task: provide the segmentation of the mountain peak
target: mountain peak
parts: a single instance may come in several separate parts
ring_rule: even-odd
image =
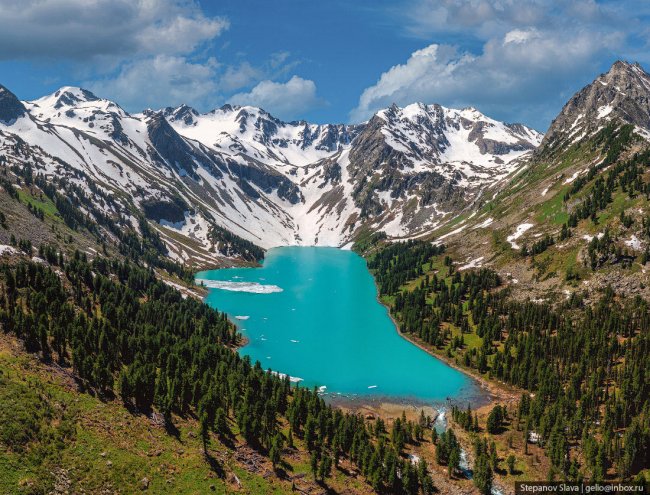
[[[200,114],[197,110],[185,104],[182,104],[177,107],[166,107],[163,111],[162,109],[162,114],[169,120],[173,122],[178,121],[182,122],[186,125],[193,125],[195,122],[195,118]]]
[[[100,99],[90,91],[80,87],[68,86],[62,87],[50,96],[55,101],[53,107],[57,109],[67,106],[73,106],[82,102],[97,101]]]
[[[566,104],[551,125],[544,139],[541,149],[549,147],[566,146],[590,136],[609,122],[616,120],[632,125],[641,130],[650,131],[650,75],[639,64],[620,60],[614,63],[608,72],[602,74],[574,95]]]
[[[626,61],[618,60],[611,67],[608,72],[600,75],[596,80],[602,83],[614,83],[620,86],[630,85],[635,83],[639,84],[639,80],[650,80],[650,75],[643,69],[639,63],[631,63]]]
[[[2,85],[0,85],[0,121],[7,123],[11,122],[22,116],[26,113],[26,109],[14,94]]]
[[[612,65],[608,73],[613,73],[631,71],[643,70],[639,63],[637,62],[632,63],[624,60],[616,60]]]

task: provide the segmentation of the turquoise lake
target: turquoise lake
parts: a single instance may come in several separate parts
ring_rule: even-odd
[[[334,248],[306,247],[283,247],[269,250],[262,267],[213,270],[198,273],[195,279],[210,288],[206,303],[229,314],[249,341],[239,352],[261,362],[262,366],[301,380],[301,386],[319,386],[325,395],[352,399],[371,396],[378,398],[410,400],[419,403],[441,404],[449,397],[458,401],[477,401],[485,395],[475,381],[400,337],[385,307],[378,302],[376,286],[363,258],[352,252]]]

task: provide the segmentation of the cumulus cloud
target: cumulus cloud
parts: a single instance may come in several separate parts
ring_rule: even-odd
[[[146,106],[159,107],[183,102],[202,104],[214,100],[218,84],[214,81],[219,67],[214,58],[197,56],[197,52],[211,43],[228,28],[230,22],[226,18],[206,16],[196,2],[189,0],[46,0],[0,0],[0,59],[13,60],[17,59],[71,61],[75,70],[89,80],[83,85],[103,96],[114,99],[130,110],[141,110]]]
[[[24,0],[0,0],[0,59],[40,58],[101,59],[119,62],[134,56],[178,55],[190,53],[203,43],[210,41],[228,28],[228,21],[221,17],[206,17],[196,3],[183,0]]]
[[[236,94],[230,98],[229,102],[234,104],[258,106],[283,119],[291,119],[298,118],[304,112],[322,104],[322,100],[318,97],[315,83],[311,80],[307,80],[295,75],[285,83],[280,83],[267,80],[261,81],[249,92]]]
[[[316,85],[311,81],[295,76],[285,83],[277,83],[267,78],[280,76],[294,63],[289,61],[284,65],[277,65],[273,56],[265,64],[255,66],[245,61],[235,65],[225,65],[212,58],[194,62],[191,57],[172,55],[158,55],[153,57],[140,58],[121,65],[118,70],[100,78],[90,79],[81,85],[101,96],[118,102],[129,111],[139,111],[147,107],[155,109],[168,106],[175,106],[185,103],[203,111],[219,106],[227,99],[227,95],[240,90],[238,94],[232,96],[230,102],[260,106],[283,117],[298,116],[301,110],[312,108],[320,102],[316,95]],[[241,88],[254,87],[248,92],[242,92]]]
[[[176,106],[184,103],[200,107],[214,105],[218,102],[219,88],[217,80],[218,63],[213,58],[204,63],[191,63],[183,56],[159,55],[124,65],[114,77],[87,82],[84,86],[101,96],[118,102],[127,109],[141,110],[147,107],[156,109],[165,106]]]
[[[595,28],[593,22],[604,14],[601,7],[590,0],[551,2],[544,0],[421,0],[415,10],[418,14],[408,29],[425,37],[431,32],[462,33],[470,29],[477,40],[464,49],[452,44],[432,43],[412,53],[407,60],[386,70],[374,84],[363,91],[356,107],[349,113],[352,121],[365,120],[378,110],[394,103],[404,105],[419,101],[458,107],[473,106],[500,119],[509,119],[514,116],[543,130],[567,98],[577,89],[575,81],[589,82],[601,66],[602,59],[623,46],[625,41],[625,32],[616,28],[616,15],[612,14],[613,21]],[[574,25],[570,29],[566,26],[569,18]]]
[[[228,95],[255,86],[250,93],[250,101],[269,102],[283,113],[315,100],[313,82],[298,78],[277,86],[277,93],[286,95],[288,101],[273,100],[272,81],[285,76],[298,64],[286,51],[271,54],[266,62],[254,65],[244,59],[228,64],[214,58],[215,40],[229,28],[229,20],[223,17],[206,15],[197,0],[20,0],[0,0],[0,60],[26,60],[67,62],[75,73],[75,78],[85,80],[81,84],[102,96],[117,101],[129,111],[139,111],[147,107],[155,108],[186,103],[203,110],[221,105]]]

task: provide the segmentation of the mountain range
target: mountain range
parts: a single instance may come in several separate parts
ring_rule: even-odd
[[[506,124],[490,118],[472,108],[458,110],[436,105],[414,104],[401,108],[394,105],[375,114],[368,122],[355,125],[282,122],[260,108],[225,105],[204,115],[187,106],[130,114],[116,104],[80,88],[66,87],[34,101],[20,101],[5,87],[0,88],[0,144],[8,164],[32,164],[35,173],[76,183],[103,215],[113,218],[122,228],[138,230],[138,214],[155,223],[173,259],[203,265],[217,262],[221,255],[237,254],[225,243],[216,241],[212,233],[217,226],[264,248],[282,245],[342,246],[355,240],[364,231],[380,231],[395,239],[425,234],[479,203],[487,190],[517,171],[542,140],[542,134],[522,124]]]
[[[499,265],[500,254],[518,250],[524,241],[530,245],[545,235],[556,235],[570,208],[559,197],[594,165],[604,160],[602,130],[614,125],[628,125],[637,142],[645,142],[650,135],[650,76],[638,65],[619,61],[570,99],[544,135],[524,125],[498,122],[473,108],[451,109],[440,105],[416,103],[402,108],[393,105],[360,124],[311,124],[303,121],[283,122],[260,108],[227,105],[204,114],[184,105],[130,115],[117,104],[81,88],[67,87],[34,101],[21,101],[6,88],[0,87],[0,152],[4,164],[40,176],[98,226],[88,247],[120,245],[123,253],[129,237],[144,238],[150,229],[160,240],[157,249],[174,261],[198,267],[229,265],[234,258],[254,262],[266,248],[283,245],[349,246],[375,232],[391,240],[426,238],[446,243],[460,238],[465,262]],[[26,237],[47,237],[38,224],[23,221]],[[565,159],[576,148],[581,148],[578,161]],[[533,279],[527,266],[517,280]],[[0,231],[0,242],[8,242],[8,231]],[[556,217],[547,221],[549,207]]]

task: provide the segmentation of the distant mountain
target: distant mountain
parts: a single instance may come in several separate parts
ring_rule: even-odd
[[[516,168],[515,161],[541,142],[541,134],[520,124],[510,125],[494,121],[474,109],[454,110],[435,105],[415,104],[402,109],[395,106],[377,113],[369,122],[358,125],[317,125],[304,122],[282,122],[259,108],[226,106],[203,115],[186,106],[165,109],[164,114],[180,135],[197,140],[217,153],[248,162],[259,162],[272,167],[299,185],[302,199],[291,208],[296,243],[339,245],[352,238],[360,227],[383,230],[393,237],[423,232],[455,209],[467,206],[481,188],[502,178]]]
[[[76,182],[93,200],[103,214],[138,232],[139,213],[154,221],[173,259],[208,263],[233,249],[213,244],[216,225],[262,247],[291,244],[340,246],[354,240],[360,232],[380,230],[395,238],[425,233],[470,207],[485,190],[519,168],[523,157],[539,144],[543,135],[525,126],[505,124],[489,118],[474,109],[455,110],[436,105],[417,104],[381,110],[366,123],[356,125],[283,122],[260,108],[227,105],[204,114],[187,106],[130,114],[116,104],[79,87],[63,87],[54,93],[33,101],[21,102],[6,88],[0,90],[0,142],[8,163],[32,163],[35,172]],[[114,198],[111,206],[99,200],[102,193]],[[28,151],[14,152],[17,141],[26,144]]]
[[[355,186],[354,200],[363,214],[390,220],[382,225],[388,234],[405,236],[428,230],[455,216],[474,202],[485,189],[498,182],[521,166],[521,158],[541,143],[542,135],[536,131],[520,124],[511,125],[496,121],[471,108],[460,110],[446,108],[439,105],[426,105],[418,103],[402,108],[394,106],[379,112],[371,119],[353,143],[349,152],[349,167],[351,179]]]

